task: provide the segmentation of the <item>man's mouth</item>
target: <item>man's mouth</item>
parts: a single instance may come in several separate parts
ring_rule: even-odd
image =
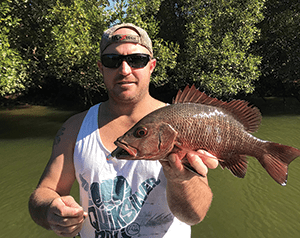
[[[120,81],[116,84],[125,85],[134,84],[137,82],[131,81]]]

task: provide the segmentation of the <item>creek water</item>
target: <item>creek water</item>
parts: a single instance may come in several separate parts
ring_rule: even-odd
[[[245,179],[237,179],[227,170],[217,169],[209,171],[209,181],[214,197],[211,207],[204,221],[192,228],[192,238],[241,237],[245,238],[270,237],[274,238],[284,237],[295,238],[300,236],[300,157],[292,162],[289,168],[289,176],[287,186],[283,187],[277,184],[254,158],[249,158],[249,166]],[[53,139],[57,131],[65,120],[76,112],[66,111],[40,106],[32,106],[28,108],[9,110],[0,110],[0,211],[1,215],[0,230],[0,238],[5,237],[15,238],[19,237],[34,238],[43,238],[58,237],[51,231],[47,231],[35,224],[30,217],[27,206],[28,198],[35,187],[48,160],[51,153]],[[295,103],[294,107],[287,111],[283,105],[279,111],[277,103],[273,108],[266,104],[264,108],[268,112],[264,116],[259,131],[253,135],[265,140],[269,140],[300,148],[300,104]],[[78,184],[72,190],[72,195],[78,200]]]

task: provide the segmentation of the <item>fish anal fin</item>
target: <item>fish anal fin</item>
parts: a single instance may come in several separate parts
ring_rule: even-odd
[[[232,174],[239,178],[244,178],[247,170],[248,162],[245,155],[236,155],[236,156],[229,158],[231,159],[220,160],[219,163],[223,169],[226,168],[230,170]]]
[[[229,102],[225,102],[207,95],[203,92],[200,92],[193,84],[192,87],[186,86],[183,91],[179,90],[176,97],[173,101],[174,104],[181,103],[198,103],[206,105],[214,106],[220,108],[224,110],[232,116],[242,124],[244,125],[245,130],[251,133],[257,130],[261,122],[262,117],[260,112],[258,108],[250,105],[247,101],[239,100],[233,100]]]

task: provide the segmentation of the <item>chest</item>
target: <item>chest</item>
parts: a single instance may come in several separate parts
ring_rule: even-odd
[[[123,120],[117,119],[106,123],[102,123],[100,118],[99,125],[99,127],[98,131],[100,135],[101,140],[105,148],[109,150],[109,151],[113,151],[117,146],[114,143],[117,139],[130,129],[130,128],[135,124],[131,122],[127,122]]]

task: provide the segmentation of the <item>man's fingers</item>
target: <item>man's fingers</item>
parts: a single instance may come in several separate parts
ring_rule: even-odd
[[[204,162],[209,169],[216,169],[219,163],[217,159],[211,158],[207,158],[209,159],[204,160]]]
[[[50,228],[58,235],[64,237],[73,237],[77,235],[80,231],[82,227],[84,221],[87,215],[87,213],[84,213],[84,216],[80,218],[81,217],[71,218],[65,218],[57,216],[55,216],[55,218],[50,222],[49,220]]]
[[[82,224],[78,224],[68,227],[62,227],[58,225],[52,225],[51,228],[57,235],[64,237],[73,237],[77,235],[80,231],[82,227]]]
[[[214,156],[208,152],[204,150],[197,150],[199,151],[194,151],[187,153],[186,157],[190,164],[197,172],[205,177],[206,176],[208,172],[208,168],[211,169],[215,169],[218,165],[218,159]]]
[[[51,224],[55,226],[57,225],[61,227],[67,227],[79,224],[83,222],[85,218],[85,217],[80,216],[76,217],[63,217],[55,215],[52,215],[52,217],[49,217],[49,224]]]
[[[83,223],[85,219],[88,215],[78,203],[70,196],[66,196],[64,197],[60,197],[53,200],[48,210],[47,215],[47,219],[50,227],[54,232],[60,236],[67,237],[71,237],[76,235],[81,229]]]
[[[186,170],[180,160],[177,154],[173,153],[168,156],[168,160],[164,161],[165,160],[160,160],[160,164],[161,163],[163,167],[164,173],[168,180],[173,181],[182,181],[187,179],[186,176],[186,175],[190,173],[186,173]]]
[[[165,174],[167,178],[172,180],[181,181],[190,179],[193,175],[187,171],[191,171],[199,175],[202,175],[202,177],[206,177],[208,172],[208,168],[213,169],[218,166],[218,162],[217,158],[206,151],[199,150],[197,151],[190,151],[187,153],[177,154],[179,153],[172,153],[168,156],[167,161],[160,161],[163,167]]]
[[[180,171],[184,168],[183,167],[180,160],[179,159],[178,155],[174,153],[170,154],[169,157],[170,166],[172,169],[176,169],[176,170]]]
[[[217,168],[218,164],[219,164],[218,161],[217,157],[214,156],[208,152],[204,150],[199,150],[196,152],[203,162],[209,169],[213,169]]]
[[[200,174],[204,177],[206,177],[207,173],[208,173],[208,169],[206,165],[200,157],[196,154],[192,153],[188,153],[186,156],[191,166]]]
[[[58,216],[63,217],[75,217],[82,216],[83,214],[83,209],[71,196],[67,196],[65,197],[61,197],[54,200],[51,205],[49,210],[50,210]]]

